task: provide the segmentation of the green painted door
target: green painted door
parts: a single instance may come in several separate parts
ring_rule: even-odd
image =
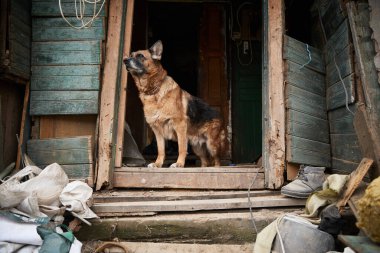
[[[262,153],[262,87],[261,64],[261,41],[252,41],[250,45],[252,49],[252,58],[249,53],[244,55],[241,48],[240,53],[235,49],[234,54],[232,92],[232,140],[233,144],[232,147],[233,163],[251,163],[257,159]],[[239,53],[239,58],[237,54]]]

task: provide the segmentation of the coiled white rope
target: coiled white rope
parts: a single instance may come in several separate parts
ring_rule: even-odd
[[[74,7],[75,5],[75,10],[76,18],[81,21],[82,25],[81,26],[77,26],[73,25],[70,21],[68,21],[63,12],[61,0],[59,0],[59,6],[62,18],[66,21],[67,24],[73,28],[78,29],[89,28],[97,17],[98,17],[105,4],[106,0],[75,0]],[[85,21],[85,15],[86,3],[89,4],[93,4],[93,14],[91,18],[87,21]],[[97,11],[97,5],[101,2],[99,9]],[[78,4],[79,6],[79,11],[78,8]]]

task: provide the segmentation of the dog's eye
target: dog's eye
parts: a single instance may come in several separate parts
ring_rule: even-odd
[[[144,60],[145,59],[144,55],[140,54],[137,54],[136,57],[137,59]]]

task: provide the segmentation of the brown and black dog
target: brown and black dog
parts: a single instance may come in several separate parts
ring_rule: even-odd
[[[165,158],[165,139],[174,140],[178,142],[179,155],[176,162],[169,167],[184,167],[187,151],[187,144],[190,143],[195,154],[201,158],[201,167],[206,167],[210,165],[210,157],[214,166],[220,166],[220,157],[221,153],[224,148],[225,138],[225,133],[219,113],[200,99],[191,95],[187,92],[181,89],[179,85],[168,75],[166,70],[162,66],[160,62],[163,50],[163,45],[161,41],[157,41],[150,49],[133,52],[130,56],[124,58],[124,62],[129,73],[131,73],[139,92],[139,96],[142,102],[146,120],[152,129],[156,138],[158,149],[158,155],[156,161],[148,165],[148,167],[161,167]]]

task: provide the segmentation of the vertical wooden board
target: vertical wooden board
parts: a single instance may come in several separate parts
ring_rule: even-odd
[[[292,110],[287,110],[287,134],[299,137],[317,141],[325,143],[329,143],[329,128],[327,120],[318,118],[298,111]]]
[[[57,0],[32,0],[32,16],[53,16],[60,17],[61,15],[60,8]],[[75,4],[72,0],[61,0],[62,11],[66,17],[76,17]],[[85,17],[92,17],[94,12],[94,4],[86,3],[85,11],[84,13]],[[104,6],[98,16],[104,17],[106,12]],[[96,13],[100,10],[101,2],[96,4]]]
[[[100,190],[103,186],[108,187],[112,187],[114,159],[113,154],[113,142],[115,138],[113,126],[118,123],[115,119],[115,98],[121,65],[121,61],[120,50],[122,41],[124,36],[121,36],[125,20],[124,12],[125,14],[126,2],[125,1],[111,1],[109,7],[107,42],[102,84],[103,84],[101,92],[99,123],[99,138],[98,143],[99,147],[98,156],[98,172],[97,176],[96,189]]]
[[[353,49],[351,45],[350,45],[344,49],[340,54],[335,57],[335,60],[332,60],[326,67],[326,83],[327,87],[328,87],[339,81],[340,81],[340,77],[344,78],[353,73],[354,73],[353,50],[352,52]],[[339,67],[339,71],[338,73],[338,69]]]
[[[306,67],[318,72],[323,73],[325,72],[325,66],[321,51],[320,50],[309,45],[296,40],[288,36],[284,35],[284,51],[283,55],[284,59],[286,59],[301,65],[301,66]]]
[[[348,19],[345,19],[343,23],[339,26],[338,30],[329,38],[324,48],[325,63],[328,64],[333,61],[334,54],[335,55],[339,55],[351,42],[351,37]]]
[[[302,70],[300,65],[291,61],[285,61],[285,77],[286,81],[293,84],[293,85],[305,90],[321,96],[325,96],[325,76],[321,74],[311,70],[307,68],[302,68]]]
[[[30,82],[28,82],[25,87],[25,92],[24,96],[23,109],[21,117],[21,122],[18,145],[16,162],[15,167],[16,170],[19,170],[22,163],[22,155],[25,149],[24,147],[23,149],[24,140],[26,140],[26,128],[25,126],[28,119],[28,107],[30,92]]]
[[[124,132],[126,121],[125,119],[126,115],[126,108],[127,100],[126,102],[127,94],[127,89],[128,73],[125,68],[122,68],[121,77],[120,98],[119,100],[118,115],[117,139],[116,144],[115,167],[122,167],[122,159],[124,140]],[[128,0],[127,5],[126,24],[124,34],[125,38],[123,48],[123,57],[130,54],[131,49],[132,35],[133,20],[134,8],[134,0]]]
[[[42,41],[66,41],[74,40],[78,41],[83,40],[103,40],[105,37],[105,33],[104,18],[99,18],[95,19],[91,27],[84,29],[74,29],[67,24],[61,17],[57,18],[42,18],[33,18],[32,26],[33,32],[33,42]],[[81,22],[76,18],[66,18],[76,26],[80,26]]]
[[[340,81],[327,88],[326,95],[327,104],[327,108],[328,110],[332,110],[342,106],[349,105],[355,102],[355,89],[354,85],[355,79],[354,73],[343,79],[343,83]]]
[[[269,0],[264,0],[263,6],[264,14],[264,39],[263,43],[264,47],[264,63],[263,74],[264,82],[263,97],[264,103],[263,107],[265,120],[263,124],[264,133],[263,140],[263,163],[265,170],[265,184],[267,188],[276,189],[282,186],[284,181],[283,175],[285,164],[285,100],[283,91],[284,89],[284,78],[282,53],[283,51],[284,17],[285,15],[283,1]]]
[[[380,22],[380,2],[376,0],[368,0],[368,1],[370,8],[370,19],[369,23],[371,28],[373,32],[373,36],[372,37],[375,44],[376,55],[374,61],[376,68],[378,72],[378,82],[380,86],[380,28],[378,25]]]

